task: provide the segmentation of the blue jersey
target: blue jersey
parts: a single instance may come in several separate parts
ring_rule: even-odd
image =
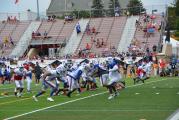
[[[68,74],[68,75],[76,80],[79,80],[83,72],[83,68],[84,67],[80,66],[79,67]]]
[[[97,70],[97,74],[99,77],[103,75],[104,74],[108,74],[108,71],[100,66],[99,64],[95,64],[94,67],[95,70]]]

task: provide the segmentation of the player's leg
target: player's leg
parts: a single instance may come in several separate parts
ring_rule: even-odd
[[[24,81],[23,80],[19,80],[20,88],[19,93],[19,97],[23,96],[22,95],[22,93],[24,89]]]
[[[67,94],[68,97],[71,97],[71,94],[77,90],[78,89],[79,89],[77,85],[77,83],[78,81],[73,79],[72,77],[69,77],[69,92]]]
[[[47,99],[48,101],[53,102],[55,100],[52,99],[52,95],[53,97],[55,93],[58,89],[58,85],[57,87],[53,82],[45,80],[45,82],[47,85],[47,86],[51,88],[51,91],[49,97]]]
[[[14,92],[15,96],[17,96],[17,92],[18,93],[20,89],[20,85],[18,80],[15,80],[15,88]]]
[[[39,100],[36,98],[46,93],[46,89],[48,89],[48,88],[47,84],[43,81],[42,83],[42,87],[41,91],[40,91],[35,95],[33,97],[34,100],[37,101]]]
[[[30,92],[31,90],[31,82],[32,82],[31,78],[27,77],[26,79],[27,83],[27,92]]]

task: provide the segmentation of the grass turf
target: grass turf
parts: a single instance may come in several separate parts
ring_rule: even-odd
[[[178,103],[179,95],[179,82],[179,78],[152,78],[148,80],[144,84],[137,86],[132,86],[133,85],[133,81],[129,79],[126,79],[127,86],[131,86],[122,91],[119,96],[114,99],[110,100],[107,99],[108,93],[103,94],[74,102],[55,107],[37,112],[31,114],[16,118],[14,119],[22,120],[26,119],[27,120],[59,120],[59,119],[64,120],[124,120],[164,120],[178,108],[179,108],[179,101]],[[98,90],[94,91],[85,92],[78,96],[75,94],[72,95],[72,98],[68,98],[65,96],[58,96],[54,97],[55,102],[50,102],[46,101],[47,94],[39,98],[39,102],[34,102],[31,97],[40,89],[40,86],[33,85],[34,93],[28,94],[24,94],[23,98],[16,98],[13,96],[2,98],[4,96],[0,96],[0,115],[0,119],[2,119],[14,116],[35,110],[50,106],[69,101],[99,93],[106,91],[106,88],[99,88]],[[13,91],[13,85],[5,85],[0,87],[0,92],[8,91],[12,94],[10,91]],[[157,82],[150,83],[153,81],[159,81]],[[8,88],[10,89],[3,89]]]

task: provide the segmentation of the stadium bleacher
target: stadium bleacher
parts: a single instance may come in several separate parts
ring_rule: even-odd
[[[87,44],[89,44],[90,48],[90,52],[94,53],[98,55],[102,55],[100,54],[105,51],[110,51],[111,48],[116,49],[117,49],[118,46],[127,20],[127,16],[123,16],[119,17],[112,17],[94,18],[90,18],[89,25],[91,30],[94,26],[97,33],[93,34],[94,33],[87,34],[87,32],[84,32],[80,43],[75,51],[77,52],[80,49],[86,49]],[[54,44],[61,43],[65,41],[67,43],[74,29],[76,24],[78,23],[78,19],[71,22],[64,22],[64,20],[58,19],[54,20],[56,21],[51,21],[43,20],[40,26],[37,31],[40,33],[43,38],[45,30],[47,32],[49,37],[52,43],[54,40]],[[0,38],[3,42],[3,39],[7,36],[11,36],[14,43],[16,45],[23,34],[23,33],[27,28],[30,23],[29,21],[21,21],[13,24],[7,23],[1,23],[0,26]],[[144,47],[148,47],[151,49],[154,45],[158,45],[158,44],[160,40],[160,33],[157,29],[161,23],[162,19],[163,19],[161,15],[155,15],[156,17],[153,21],[156,25],[157,26],[155,32],[148,37],[144,37],[144,33],[142,29],[139,27],[137,28],[135,33],[134,38],[140,42],[141,46],[144,46],[146,41],[148,45]],[[8,56],[11,52],[13,48],[14,47],[7,47],[2,55],[4,56]],[[100,47],[96,46],[97,42],[97,38],[101,42],[103,38],[104,45]],[[139,20],[142,24],[143,20],[142,15]],[[46,39],[42,41],[49,43],[48,39]]]
[[[15,45],[17,44],[24,32],[26,30],[30,23],[29,21],[20,21],[22,22],[12,23],[14,24],[6,23],[2,23],[5,24],[4,28],[2,29],[0,34],[0,38],[3,42],[2,41],[2,45],[6,36],[8,39],[8,43],[7,47],[3,47],[3,49],[1,49],[1,56],[8,56],[11,52],[13,50],[14,46],[11,45],[10,41],[9,36],[11,37],[14,44]]]
[[[143,21],[144,17],[142,16],[140,17],[139,22],[140,22],[142,27],[143,27],[142,29],[139,27],[137,28],[135,34],[135,38],[133,38],[140,42],[141,46],[142,48],[142,46],[146,48],[147,48],[147,47],[151,50],[154,45],[158,45],[158,44],[160,40],[160,31],[158,30],[159,26],[160,25],[163,18],[161,18],[163,17],[159,15],[155,15],[156,17],[153,21],[152,19],[152,23],[156,25],[156,27],[154,33],[153,33],[149,36],[145,35],[144,31],[143,30],[144,26],[144,22]],[[143,45],[146,44],[145,46]]]

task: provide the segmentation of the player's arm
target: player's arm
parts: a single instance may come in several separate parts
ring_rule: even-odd
[[[52,74],[48,71],[44,72],[44,73],[41,77],[41,78],[43,81],[46,77],[51,75]]]
[[[111,69],[109,69],[109,72],[118,71],[118,66],[116,65]]]

